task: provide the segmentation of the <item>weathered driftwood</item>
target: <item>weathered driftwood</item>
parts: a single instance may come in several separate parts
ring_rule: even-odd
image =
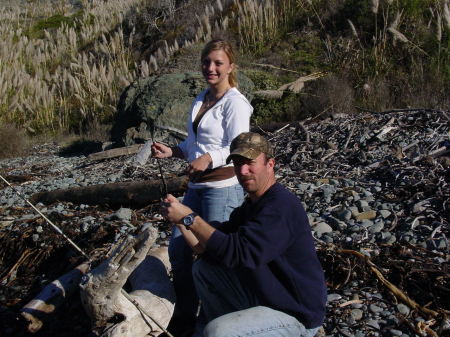
[[[89,263],[85,263],[65,274],[45,287],[37,296],[23,307],[20,314],[28,321],[28,330],[33,333],[37,332],[43,326],[44,322],[50,318],[58,308],[73,291],[77,289],[83,274],[87,272],[89,267]]]
[[[163,247],[156,250],[149,250],[158,235],[156,229],[150,228],[140,234],[137,238],[129,237],[117,248],[109,258],[86,275],[80,286],[82,303],[86,311],[91,318],[94,332],[102,336],[140,337],[150,334],[157,337],[162,331],[161,327],[165,329],[169,322],[173,313],[175,294],[167,272],[168,268],[167,248]],[[128,295],[122,288],[128,279],[132,290]],[[130,299],[137,304],[132,303]]]
[[[31,196],[30,201],[33,203],[41,202],[45,204],[50,204],[59,201],[69,201],[77,204],[102,205],[107,205],[111,207],[118,207],[123,206],[135,208],[140,208],[159,200],[165,194],[160,180],[148,181],[125,182],[104,184],[66,189],[61,189],[50,191],[37,193]],[[187,176],[182,176],[169,179],[166,179],[167,189],[169,193],[177,193],[186,190]]]
[[[144,144],[136,144],[130,146],[107,150],[105,151],[93,153],[87,157],[91,160],[100,160],[113,158],[121,156],[134,154],[138,152],[143,145]]]

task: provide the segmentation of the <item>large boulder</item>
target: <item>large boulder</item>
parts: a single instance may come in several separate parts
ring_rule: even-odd
[[[122,94],[119,101],[117,117],[111,133],[112,140],[118,145],[130,145],[143,142],[151,138],[151,131],[154,130],[154,139],[168,141],[168,135],[181,139],[186,131],[187,114],[194,99],[207,86],[200,72],[188,72],[186,73],[178,73],[158,75],[154,75],[144,79],[139,79],[128,87]],[[254,86],[252,81],[240,72],[238,76],[239,84],[239,90],[251,101]]]

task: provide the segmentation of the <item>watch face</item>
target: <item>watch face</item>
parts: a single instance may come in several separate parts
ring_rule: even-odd
[[[190,214],[186,216],[185,216],[183,220],[183,222],[185,226],[189,226],[193,224],[194,218],[195,217],[191,214]]]

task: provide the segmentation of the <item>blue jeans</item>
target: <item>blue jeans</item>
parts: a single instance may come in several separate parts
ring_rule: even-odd
[[[175,315],[180,315],[185,318],[190,319],[194,319],[198,308],[198,300],[192,278],[192,266],[193,260],[192,251],[185,241],[179,229],[174,225],[168,251],[172,269],[174,289],[177,297],[175,309]],[[183,203],[201,216],[206,221],[212,225],[216,222],[224,222],[228,220],[230,214],[234,209],[242,204],[244,197],[244,193],[242,187],[238,184],[229,187],[217,188],[188,189],[183,199]]]
[[[209,263],[201,259],[194,263],[193,270],[194,282],[208,323],[203,330],[204,337],[238,337],[242,336],[249,337],[254,335],[258,337],[314,337],[319,328],[308,329],[294,317],[280,311],[260,305],[259,300],[250,287],[243,286],[235,269],[231,269]],[[202,332],[197,330],[195,336],[202,336]]]

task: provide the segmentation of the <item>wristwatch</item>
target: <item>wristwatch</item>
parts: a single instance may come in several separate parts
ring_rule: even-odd
[[[183,223],[187,230],[191,229],[189,228],[194,222],[195,217],[199,215],[198,214],[194,212],[191,213],[187,215],[182,219],[182,223]]]

